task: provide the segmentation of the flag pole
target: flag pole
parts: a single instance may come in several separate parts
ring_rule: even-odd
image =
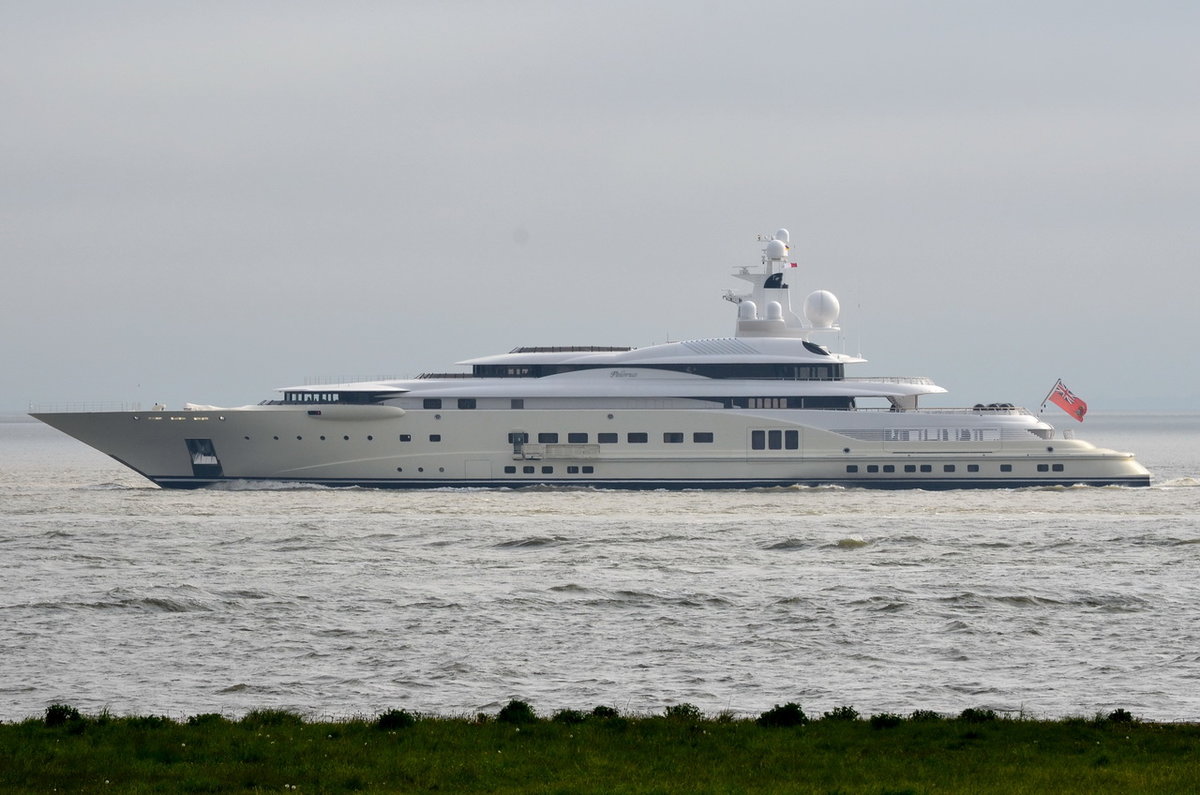
[[[1041,409],[1043,410],[1050,397],[1061,383],[1061,378],[1057,379],[1055,384],[1052,388],[1043,399],[1041,403]]]

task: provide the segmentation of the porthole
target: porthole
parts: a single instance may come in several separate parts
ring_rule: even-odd
[[[347,435],[344,435],[343,438],[343,439],[347,441],[351,438]]]
[[[435,414],[434,418],[436,419],[434,420],[440,420],[442,417],[443,416],[439,414]]]
[[[610,420],[614,419],[614,415],[612,414],[608,414],[606,418]]]
[[[843,451],[843,453],[848,454],[850,453],[850,448],[844,448]]]
[[[424,472],[423,467],[418,467],[418,472]]]
[[[401,467],[397,467],[397,472],[402,472],[403,470],[403,468]]]
[[[318,438],[322,441],[324,441],[326,440],[326,436],[322,435]]]
[[[444,467],[439,467],[438,471],[443,474],[445,470]]]
[[[277,436],[273,436],[274,441],[275,440],[279,440],[279,436],[275,435]]]
[[[246,440],[250,440],[250,437],[248,436],[244,436],[245,441]]]
[[[297,440],[302,440],[302,436],[298,435],[296,436]]]
[[[368,441],[373,441],[373,435],[368,435],[367,438]]]

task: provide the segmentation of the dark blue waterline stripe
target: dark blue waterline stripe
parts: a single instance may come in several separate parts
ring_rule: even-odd
[[[900,478],[846,479],[721,479],[712,480],[598,479],[482,480],[450,479],[336,479],[236,477],[206,478],[168,476],[148,478],[163,488],[191,489],[225,483],[248,482],[307,484],[334,487],[355,487],[401,489],[481,488],[485,489],[543,487],[561,487],[638,490],[738,489],[804,486],[812,487],[829,486],[891,490],[910,489],[935,490],[1029,488],[1033,487],[1108,486],[1146,487],[1150,485],[1150,477],[1102,478],[1082,481],[1077,479],[907,479]]]

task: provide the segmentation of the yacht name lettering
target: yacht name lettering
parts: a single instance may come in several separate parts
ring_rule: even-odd
[[[630,371],[623,371],[615,370],[610,373],[610,377],[615,378],[636,378],[638,375],[638,373]]]

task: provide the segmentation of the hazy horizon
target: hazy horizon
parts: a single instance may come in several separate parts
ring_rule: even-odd
[[[731,270],[759,259],[757,236],[785,226],[792,234],[794,303],[818,287],[839,295],[844,336],[830,346],[867,357],[853,375],[925,375],[950,391],[939,405],[1009,402],[1034,408],[1059,377],[1097,411],[1200,410],[1192,272],[1200,260],[1200,94],[1199,7],[1183,3],[750,2],[709,8],[680,2],[616,3],[195,4],[14,1],[0,29],[3,105],[3,293],[0,413],[69,402],[253,404],[312,376],[446,371],[454,362],[526,345],[633,345],[732,334],[735,311],[720,295],[743,289]]]

